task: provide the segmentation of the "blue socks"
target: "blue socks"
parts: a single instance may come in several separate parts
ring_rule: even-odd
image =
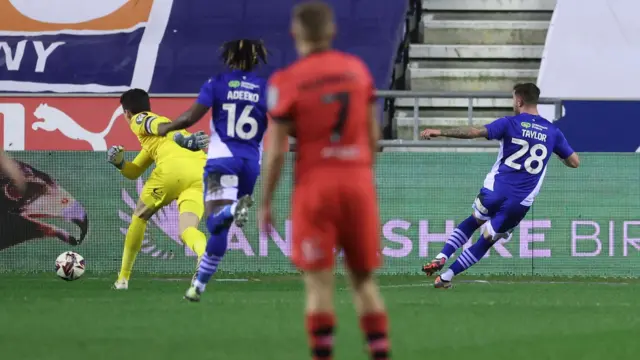
[[[217,213],[209,215],[206,221],[206,225],[211,235],[213,235],[225,228],[229,228],[233,221],[233,208],[235,204],[230,205],[226,205]]]
[[[482,259],[492,246],[493,242],[485,239],[483,234],[474,245],[463,251],[460,255],[447,271],[441,275],[442,280],[450,282],[454,275],[456,275],[466,270]]]
[[[208,240],[205,254],[203,255],[198,268],[196,280],[192,284],[197,287],[200,292],[204,291],[207,283],[216,272],[220,263],[226,252],[228,243],[227,242],[228,235],[233,219],[233,208],[235,204],[225,206],[222,210],[215,214],[211,214],[206,221],[207,227],[211,235]]]
[[[440,254],[435,258],[439,259],[443,257],[450,258],[456,250],[464,245],[469,239],[472,235],[480,226],[477,221],[473,216],[469,216],[469,217],[460,223],[452,233],[446,242]]]
[[[199,266],[196,280],[193,284],[200,290],[198,291],[203,292],[207,284],[216,272],[221,261],[227,249],[227,240],[229,229],[228,227],[213,235],[208,240],[206,251],[201,260]]]

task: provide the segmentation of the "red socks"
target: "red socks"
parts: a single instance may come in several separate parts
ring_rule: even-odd
[[[386,313],[370,313],[361,316],[360,321],[361,328],[365,335],[368,345],[371,357],[374,360],[386,360],[390,358],[390,345],[388,337],[388,322]]]
[[[306,326],[313,360],[331,360],[333,353],[335,322],[335,318],[333,314],[329,313],[311,313],[306,315]],[[390,359],[390,345],[388,337],[388,322],[386,313],[370,313],[365,315],[361,316],[360,321],[361,328],[365,335],[372,360],[386,360]]]
[[[331,360],[332,358],[334,338],[335,316],[331,313],[311,313],[306,315],[306,326],[313,360]]]

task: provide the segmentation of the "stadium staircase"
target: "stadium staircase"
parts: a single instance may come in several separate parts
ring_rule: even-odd
[[[411,91],[462,92],[487,91],[508,93],[515,83],[525,81],[536,82],[539,67],[548,28],[556,0],[422,0],[422,42],[411,44],[409,50],[409,63],[406,73],[406,82]],[[439,128],[468,125],[468,98],[439,98],[435,97],[419,99],[420,128],[428,126]],[[510,99],[483,98],[473,100],[473,124],[484,124],[512,111]],[[413,99],[398,99],[395,103],[395,119],[398,139],[413,139]]]

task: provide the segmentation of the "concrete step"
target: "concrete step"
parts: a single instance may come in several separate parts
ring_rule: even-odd
[[[458,44],[453,45],[410,44],[409,52],[409,57],[412,59],[418,58],[425,59],[429,58],[448,59],[457,59],[461,58],[466,59],[541,59],[544,46],[540,45],[465,45]]]
[[[456,59],[418,59],[414,60],[409,64],[414,68],[430,68],[453,69],[518,69],[539,70],[541,59],[466,59],[458,58]]]
[[[423,14],[423,19],[438,20],[478,21],[550,21],[553,14],[552,12],[476,12],[473,11],[469,12],[428,12]]]
[[[467,117],[418,117],[418,125],[421,129],[428,127],[440,128],[453,127],[466,126],[470,125],[468,121]],[[414,124],[414,118],[408,114],[396,114],[396,122],[398,129],[404,127],[412,129]],[[497,119],[495,117],[488,117],[484,118],[480,117],[474,117],[472,120],[472,125],[477,126],[485,125]]]
[[[418,106],[421,108],[429,107],[434,108],[467,108],[470,100],[466,98],[418,98]],[[472,100],[474,110],[481,108],[497,108],[512,109],[512,99],[504,98],[506,99],[496,98],[477,98]],[[413,108],[415,101],[414,99],[406,98],[400,98],[395,101],[395,105],[397,109],[401,109],[406,111],[406,109]]]
[[[485,45],[544,45],[546,38],[547,30],[549,26],[549,21],[513,21],[479,20],[475,21],[469,20],[435,20],[426,14],[423,18],[424,33],[423,42],[427,44],[436,45],[464,44]]]
[[[427,11],[553,11],[556,4],[556,0],[423,0],[423,9]]]
[[[498,147],[496,146],[495,148],[477,147],[478,148],[470,147],[459,148],[455,147],[385,147],[382,152],[410,152],[431,153],[435,152],[442,153],[444,152],[449,153],[479,153],[483,152],[492,153],[498,153]]]
[[[522,82],[536,82],[538,70],[520,69],[459,69],[417,68],[410,66],[407,70],[407,74],[411,90],[434,91],[444,91],[448,92],[459,91],[508,91],[512,88],[514,84]]]
[[[461,118],[468,119],[468,112],[466,108],[420,108],[417,115],[422,118]],[[472,120],[475,118],[488,118],[495,119],[503,117],[506,115],[513,115],[513,109],[504,108],[500,109],[490,108],[479,108],[474,110],[472,116]],[[413,118],[413,111],[410,109],[400,109],[394,114],[399,117],[406,117]]]

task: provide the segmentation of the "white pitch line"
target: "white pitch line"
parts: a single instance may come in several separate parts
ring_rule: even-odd
[[[514,281],[498,280],[480,280],[482,279],[468,280],[462,279],[454,281],[457,283],[468,284],[525,285],[594,285],[617,286],[622,286],[635,285],[635,283],[609,281],[553,281],[531,280]],[[424,281],[420,282],[403,284],[380,285],[379,288],[407,288],[425,286],[432,286],[432,281]],[[221,278],[212,280],[219,282],[260,282],[263,280],[256,278],[249,279],[245,278]],[[191,279],[187,277],[183,278],[150,278],[146,277],[139,280],[148,280],[172,282],[187,281]],[[26,277],[19,281],[54,281],[61,282],[59,278],[53,276],[49,278],[34,278]],[[100,280],[107,280],[103,277],[83,277],[75,281]],[[337,290],[348,290],[348,287],[344,287]]]
[[[421,282],[419,283],[404,284],[386,285],[381,285],[378,287],[383,288],[402,288],[417,287],[424,286],[430,284],[429,282]]]
[[[458,283],[471,284],[486,284],[490,285],[494,284],[503,285],[517,285],[521,284],[528,285],[592,285],[619,286],[631,285],[630,283],[622,282],[591,281],[588,282],[584,281],[539,281],[535,280],[527,281],[505,281],[497,280],[493,281],[489,280],[459,280]],[[420,282],[418,283],[401,284],[391,285],[380,285],[379,288],[407,288],[425,286],[431,286],[432,282]]]
[[[211,281],[224,282],[260,282],[263,280],[257,279],[235,278],[229,278],[227,279],[223,278],[218,279],[214,279]],[[188,281],[192,278],[188,277],[183,278],[142,278],[139,280],[148,280],[170,282],[175,282]],[[59,282],[63,280],[55,277],[47,278],[30,278],[26,277],[25,279],[20,279],[20,281],[52,281]],[[100,277],[83,277],[74,281],[85,281],[92,280],[90,281],[106,280],[106,278]]]

